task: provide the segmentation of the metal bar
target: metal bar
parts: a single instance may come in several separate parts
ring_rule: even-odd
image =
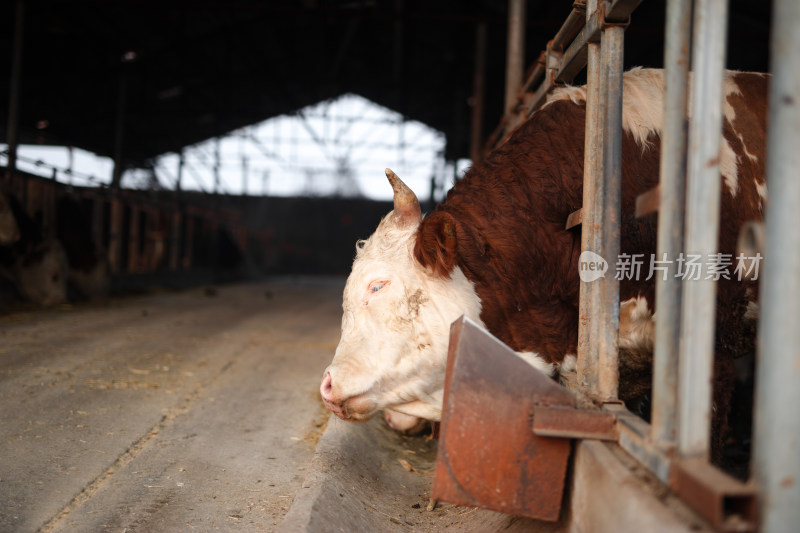
[[[194,241],[194,227],[195,217],[188,213],[184,214],[185,228],[183,254],[181,262],[181,269],[188,269],[194,267],[194,251],[193,247]]]
[[[7,168],[10,173],[16,170],[20,98],[22,71],[22,56],[24,21],[24,0],[17,0],[14,28],[12,66],[11,71],[9,93],[9,110],[7,126]]]
[[[586,113],[584,159],[584,178],[583,187],[581,245],[582,253],[587,252],[598,253],[600,234],[597,223],[602,215],[601,207],[596,200],[602,198],[603,156],[603,145],[605,110],[605,85],[603,81],[603,70],[601,62],[601,49],[599,43],[588,43],[588,53],[586,97]],[[597,375],[598,345],[593,341],[596,337],[594,328],[597,323],[597,284],[593,282],[588,283],[582,281],[580,285],[579,306],[579,334],[577,350],[577,378],[579,387],[591,392],[597,388]],[[598,0],[590,0],[587,4],[587,17],[592,16],[597,9]]]
[[[520,113],[507,109],[503,119],[490,136],[485,146],[486,152],[502,144],[516,127],[544,103],[547,95],[557,83],[570,83],[576,74],[588,64],[588,45],[599,41],[607,2],[603,1],[589,0],[584,9],[580,1],[575,4],[575,8],[586,13],[585,27],[565,23],[560,30],[564,34],[549,42],[546,51],[541,53],[534,66],[530,69],[520,89],[524,112]],[[610,5],[614,11],[615,19],[625,24],[632,11],[640,4],[642,0],[618,0]],[[572,32],[577,32],[573,39],[567,39]],[[568,45],[567,50],[562,52],[563,45]]]
[[[676,460],[671,463],[669,484],[671,489],[691,508],[710,523],[716,531],[727,532],[756,532],[756,489],[754,485],[743,483],[725,474],[701,458]],[[787,531],[784,527],[781,531]]]
[[[109,245],[108,246],[108,258],[110,269],[112,274],[117,273],[121,271],[122,222],[123,212],[123,207],[117,193],[111,197],[110,206]]]
[[[532,67],[529,68],[522,86],[520,91],[529,92],[539,86],[544,77],[546,69],[546,52],[543,51],[538,58]]]
[[[104,219],[105,215],[104,212],[105,200],[99,195],[94,195],[91,197],[92,205],[92,216],[91,220],[92,228],[92,241],[98,251],[106,248],[103,238],[104,228],[108,225]],[[84,195],[84,201],[86,198]]]
[[[213,176],[214,181],[213,192],[215,195],[220,193],[220,187],[221,183],[220,179],[221,159],[221,138],[217,137],[215,140],[214,149],[214,153]],[[303,120],[304,125],[306,120]]]
[[[582,2],[574,2],[572,10],[563,24],[554,37],[551,43],[552,48],[563,49],[564,46],[569,44],[574,39],[586,22],[586,4]]]
[[[127,100],[127,73],[123,64],[119,73],[118,88],[117,112],[116,116],[114,146],[114,162],[111,187],[115,190],[119,189],[121,185],[121,179],[124,169],[123,155]]]
[[[130,217],[128,237],[128,260],[127,271],[130,273],[136,273],[140,271],[140,265],[139,248],[141,236],[139,231],[141,211],[136,205],[130,205]]]
[[[508,114],[516,105],[524,71],[525,57],[525,22],[526,0],[509,0],[508,5],[509,14],[508,27],[505,104],[504,109]]]
[[[717,250],[720,206],[720,182],[719,157],[722,122],[722,88],[725,58],[727,15],[727,0],[697,0],[695,6],[692,62],[694,74],[691,99],[686,207],[685,247],[688,257],[699,255],[703,258]],[[677,450],[682,457],[709,456],[712,393],[711,388],[714,348],[716,283],[701,274],[700,279],[686,280],[683,284],[679,360]]]
[[[242,167],[242,195],[245,196],[247,195],[248,183],[248,160],[247,156],[242,155],[241,163]]]
[[[618,437],[616,426],[616,416],[611,412],[604,410],[595,410],[577,409],[570,407],[535,406],[533,408],[533,433],[538,436],[616,441]]]
[[[660,193],[656,256],[661,261],[665,256],[669,260],[666,278],[660,276],[656,278],[656,298],[658,305],[656,316],[656,336],[654,350],[653,385],[653,398],[651,418],[651,434],[653,441],[665,448],[675,442],[678,360],[680,333],[681,281],[675,275],[675,260],[683,249],[685,172],[686,168],[686,120],[692,0],[671,0],[667,3],[664,84],[665,82],[664,129],[662,136],[659,187]]]
[[[617,430],[619,434],[618,444],[622,448],[664,483],[669,483],[671,464],[670,458],[650,442],[650,426],[641,418],[626,411],[618,414]]]
[[[604,27],[601,42],[603,63],[606,73],[604,82],[607,91],[603,167],[604,185],[602,197],[602,235],[598,254],[614,266],[620,251],[620,233],[622,154],[622,94],[624,26],[616,25]],[[615,275],[609,274],[595,281],[599,292],[598,337],[599,346],[598,359],[598,395],[603,400],[616,400],[618,392],[618,349],[617,345],[619,317],[619,281]],[[613,266],[608,269],[613,271]]]
[[[635,204],[635,217],[639,218],[654,213],[658,213],[661,199],[661,192],[660,185],[658,185],[653,188],[637,196]]]
[[[607,7],[606,9],[605,20],[612,22],[626,22],[630,15],[643,0],[616,0],[610,1],[606,0]]]
[[[170,234],[169,265],[169,269],[174,271],[179,268],[179,253],[181,246],[181,213],[176,210],[171,215]]]
[[[526,94],[524,99],[525,105],[525,115],[529,116],[545,102],[547,95],[553,87],[551,77],[545,77],[545,79],[532,94],[530,93]]]
[[[473,162],[476,163],[481,160],[482,137],[484,104],[485,84],[486,54],[487,32],[485,22],[479,22],[476,29],[476,42],[475,69],[473,77],[473,100],[471,121],[470,150],[470,156]]]
[[[179,155],[177,171],[177,175],[175,185],[175,191],[179,193],[182,189],[183,183],[183,173],[185,161],[185,148],[181,148]]]
[[[800,182],[797,178],[797,170],[800,166],[800,101],[800,65],[797,60],[797,53],[800,48],[800,4],[795,0],[774,0],[772,17],[770,105],[768,119],[767,182],[769,186],[769,203],[767,207],[763,275],[760,288],[761,304],[758,337],[758,366],[755,397],[755,445],[754,456],[755,476],[762,491],[760,501],[761,532],[772,533],[794,528],[800,521],[800,412],[797,408],[800,403],[800,331],[797,320],[800,315],[800,234]]]
[[[587,36],[587,27],[584,27],[576,38],[563,54],[555,79],[560,82],[565,83],[571,82],[575,75],[582,70],[587,63],[588,59],[588,53],[586,45],[588,41]]]
[[[581,208],[571,213],[568,217],[564,228],[568,230],[573,228],[582,224],[583,220],[583,209]]]
[[[599,4],[593,1],[587,4],[586,19],[586,23],[564,53],[560,67],[556,78],[561,82],[570,82],[575,75],[588,63],[588,53],[587,49],[588,43],[600,43],[601,23],[604,18],[604,10],[605,4],[601,2]]]

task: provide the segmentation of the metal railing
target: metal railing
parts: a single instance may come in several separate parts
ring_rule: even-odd
[[[742,484],[709,464],[712,409],[716,291],[714,280],[681,283],[670,260],[666,277],[656,277],[657,314],[653,377],[652,425],[625,413],[618,400],[618,361],[619,287],[614,275],[581,285],[577,377],[571,388],[602,403],[617,416],[618,443],[719,530],[785,531],[800,522],[800,322],[800,154],[800,62],[800,4],[794,0],[774,0],[767,164],[770,201],[766,213],[755,408],[753,481]],[[658,221],[656,257],[676,258],[682,252],[705,255],[717,253],[720,218],[720,150],[728,0],[668,0],[665,36],[665,118],[662,137],[659,187],[640,201],[657,199]],[[622,110],[622,59],[625,25],[639,1],[590,0],[576,3],[564,24],[530,69],[517,98],[485,145],[486,152],[503,143],[515,128],[543,104],[549,91],[587,67],[583,208],[568,220],[568,227],[582,223],[581,249],[609,258],[619,255]],[[689,88],[690,59],[695,75]]]
[[[182,271],[213,266],[212,250],[200,249],[215,245],[220,227],[225,226],[241,251],[246,252],[251,232],[242,220],[241,214],[230,210],[193,205],[181,199],[176,193],[170,192],[160,198],[154,197],[147,191],[117,190],[106,187],[75,187],[18,170],[4,173],[3,188],[18,199],[29,216],[40,218],[46,236],[56,236],[57,200],[60,195],[68,192],[80,198],[85,206],[91,229],[91,238],[95,245],[106,252],[111,275],[142,274],[170,271]]]
[[[800,373],[800,230],[800,100],[800,63],[797,55],[800,50],[800,4],[795,0],[774,0],[771,39],[771,66],[772,78],[769,97],[767,167],[767,181],[769,188],[769,204],[766,213],[763,275],[760,286],[761,306],[758,334],[758,366],[756,376],[754,442],[754,476],[760,488],[760,520],[762,533],[786,531],[800,523]]]

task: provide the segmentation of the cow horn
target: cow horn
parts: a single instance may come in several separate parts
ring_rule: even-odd
[[[394,191],[394,218],[400,225],[413,224],[418,224],[421,219],[421,210],[419,202],[415,194],[391,169],[386,168],[385,173]]]

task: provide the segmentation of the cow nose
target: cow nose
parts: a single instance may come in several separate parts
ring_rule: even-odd
[[[321,384],[320,388],[320,392],[322,397],[326,402],[330,402],[333,400],[332,389],[332,378],[330,372],[326,372]]]

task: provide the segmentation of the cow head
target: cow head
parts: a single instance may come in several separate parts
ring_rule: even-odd
[[[456,266],[448,277],[437,276],[414,259],[413,252],[422,218],[419,202],[414,194],[389,168],[386,174],[394,190],[394,209],[380,223],[374,234],[368,239],[357,243],[356,257],[343,294],[342,336],[331,365],[325,370],[320,390],[325,405],[335,414],[345,420],[362,421],[387,408],[399,413],[432,420],[440,420],[450,323],[463,314],[480,323],[480,302],[471,284]]]

